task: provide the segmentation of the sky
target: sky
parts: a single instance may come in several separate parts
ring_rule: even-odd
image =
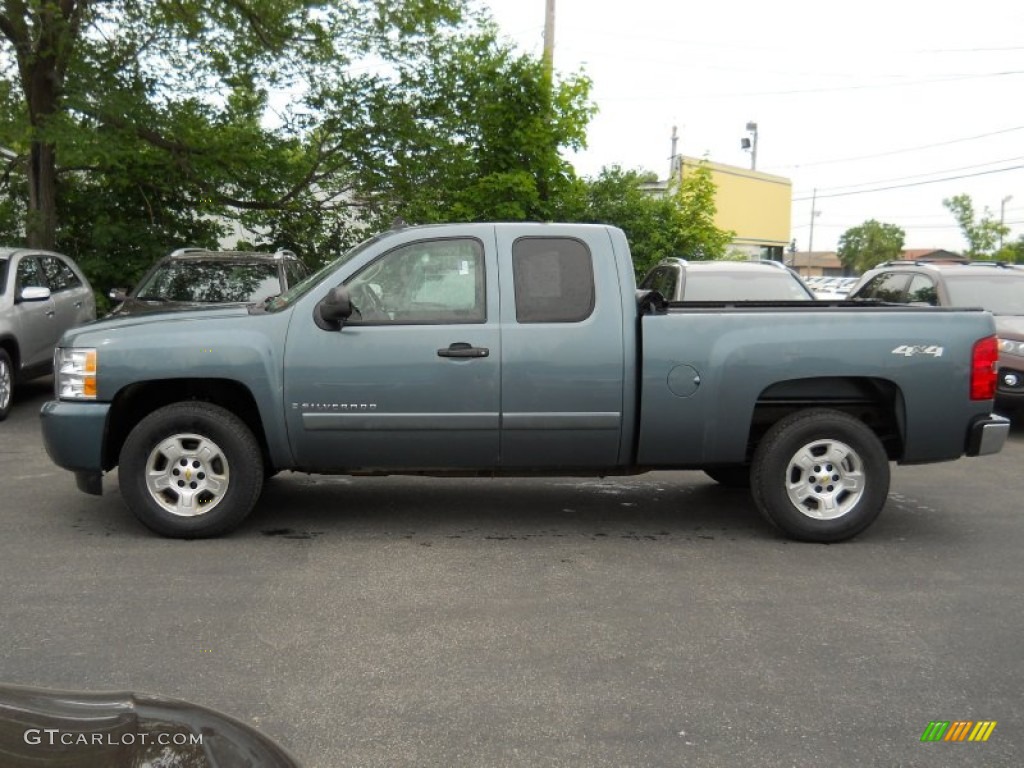
[[[650,170],[667,177],[673,127],[678,128],[678,153],[749,168],[752,155],[740,147],[750,122],[757,123],[757,170],[790,178],[793,187],[792,232],[798,250],[836,250],[841,233],[870,219],[898,225],[906,231],[905,248],[964,249],[966,242],[942,199],[968,193],[978,211],[1012,226],[1008,240],[1024,236],[1024,2],[1004,0],[946,3],[900,0],[835,3],[804,0],[697,2],[682,0],[632,0],[628,1],[556,0],[554,62],[557,73],[585,72],[593,81],[591,96],[599,111],[589,126],[587,150],[568,157],[580,175],[595,176],[605,166]],[[526,53],[542,54],[546,0],[482,0],[505,35]]]

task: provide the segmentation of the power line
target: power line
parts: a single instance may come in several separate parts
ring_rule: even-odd
[[[964,166],[932,171],[926,173],[900,177],[882,179],[827,188],[819,187],[815,189],[827,191],[850,190],[861,187],[901,181],[909,181],[924,178],[938,174],[949,173],[972,170],[994,165],[1024,160],[1024,155],[1009,158]]]
[[[988,175],[1024,169],[1024,164],[1010,167],[954,176],[869,189],[816,195],[818,199],[857,195],[925,185],[929,184]],[[793,198],[793,202],[800,202],[813,199],[811,197]]]
[[[940,142],[873,154],[847,157],[838,159],[818,161],[808,163],[776,166],[781,169],[790,168],[800,168],[856,161],[907,153],[945,146],[1023,130],[1024,126],[1018,126],[973,136],[965,137]]]

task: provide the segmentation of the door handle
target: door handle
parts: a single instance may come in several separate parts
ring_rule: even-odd
[[[49,317],[54,317],[55,315],[55,310],[49,310],[45,313]]]
[[[460,358],[481,358],[489,356],[489,348],[476,347],[464,342],[457,342],[450,345],[446,348],[437,349],[437,355],[441,357]]]

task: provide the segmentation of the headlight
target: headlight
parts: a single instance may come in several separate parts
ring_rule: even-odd
[[[1020,341],[1007,339],[998,339],[998,345],[999,351],[1002,353],[1024,356],[1024,341]]]
[[[57,396],[62,399],[95,399],[97,395],[96,379],[97,369],[97,350],[90,348],[57,348],[55,355],[55,386]]]

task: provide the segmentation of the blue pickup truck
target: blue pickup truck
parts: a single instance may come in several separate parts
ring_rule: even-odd
[[[266,478],[282,469],[313,473],[461,475],[625,475],[664,469],[701,469],[721,483],[749,486],[758,509],[787,536],[824,543],[853,537],[872,523],[886,502],[891,463],[925,463],[999,452],[1007,438],[1009,422],[991,414],[997,352],[992,315],[982,311],[816,302],[674,303],[636,288],[628,241],[619,229],[601,225],[476,223],[401,228],[373,237],[273,300],[257,305],[110,319],[66,332],[56,353],[55,400],[44,404],[41,421],[46,449],[56,464],[73,471],[83,492],[101,493],[103,473],[116,467],[123,500],[145,525],[164,536],[192,538],[220,535],[237,526],[254,507]]]

